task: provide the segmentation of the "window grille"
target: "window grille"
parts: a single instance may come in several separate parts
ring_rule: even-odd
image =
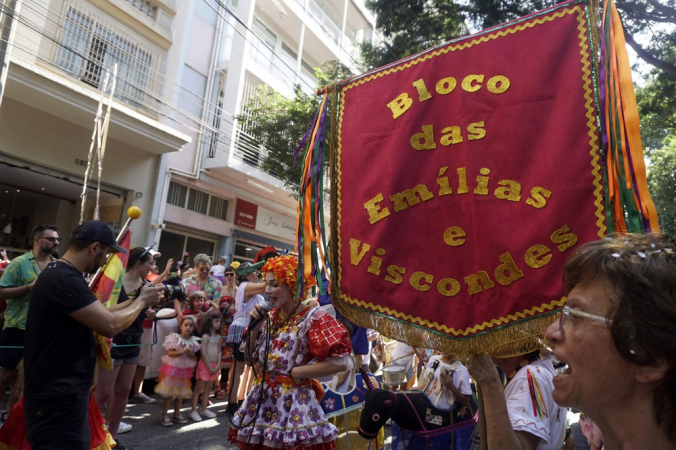
[[[207,215],[207,211],[209,195],[204,192],[197,190],[193,189],[189,189],[188,196],[188,201],[186,207],[189,210],[203,214]]]
[[[172,181],[171,181],[169,186],[167,199],[167,203],[176,206],[180,207],[185,208],[188,188],[185,186]]]
[[[142,44],[107,24],[93,14],[74,4],[68,4],[58,46],[53,63],[71,76],[101,90],[106,70],[112,71],[115,63],[119,66],[115,97],[134,106],[153,108],[159,85],[154,77],[158,73],[161,57]]]
[[[218,197],[212,195],[210,199],[209,206],[209,211],[208,216],[223,220],[227,220],[226,217],[227,217],[228,201],[222,198]]]
[[[192,188],[170,180],[167,198],[167,203],[179,207],[222,220],[227,220],[227,213],[229,204],[228,200],[197,189]]]

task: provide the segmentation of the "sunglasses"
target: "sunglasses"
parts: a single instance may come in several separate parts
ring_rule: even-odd
[[[57,237],[42,237],[40,238],[45,239],[51,242],[51,243],[60,242],[61,240],[61,238]]]
[[[227,277],[233,277],[236,275],[233,273],[225,273],[224,276]]]
[[[206,268],[204,267],[203,267],[198,270],[202,273],[207,272],[211,269],[207,267]]]

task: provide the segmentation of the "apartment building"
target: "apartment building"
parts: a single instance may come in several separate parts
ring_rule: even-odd
[[[0,84],[0,228],[10,232],[0,234],[0,247],[26,248],[31,227],[39,223],[56,223],[65,237],[77,224],[82,213],[85,219],[92,217],[97,177],[89,183],[85,208],[80,203],[96,113],[107,75],[116,64],[118,71],[100,183],[100,218],[119,229],[124,222],[126,209],[134,204],[143,210],[143,216],[132,224],[132,245],[154,245],[165,258],[200,253],[242,261],[251,260],[260,248],[271,245],[281,249],[292,249],[295,232],[296,203],[276,176],[259,169],[266,150],[235,119],[259,85],[266,84],[289,97],[296,82],[309,93],[315,90],[314,68],[330,60],[339,60],[349,66],[354,65],[358,43],[373,39],[373,19],[360,0],[0,0],[0,8]]]
[[[162,158],[166,161],[164,192],[157,200],[161,204],[155,241],[163,255],[178,256],[187,250],[193,257],[198,251],[225,257],[227,261],[250,261],[261,248],[271,246],[281,249],[293,249],[296,229],[296,202],[276,175],[265,172],[259,167],[267,152],[234,117],[247,111],[244,107],[258,86],[265,84],[290,97],[297,82],[307,93],[315,93],[317,85],[313,69],[332,59],[353,67],[358,54],[357,43],[372,40],[374,19],[359,0],[256,0],[222,1],[208,0],[192,2],[194,8],[186,35],[189,39],[184,49],[182,87],[204,102],[193,102],[193,116],[201,118],[202,128],[200,132],[183,131],[193,139],[180,153],[169,153]]]
[[[92,139],[95,117],[107,74],[117,65],[118,73],[100,180],[99,217],[119,230],[126,219],[126,209],[134,204],[142,209],[144,215],[132,224],[133,245],[142,245],[147,241],[152,220],[152,210],[162,155],[180,151],[192,138],[176,128],[175,93],[181,90],[176,82],[176,66],[170,63],[181,51],[180,39],[188,16],[179,14],[179,0],[2,0],[0,14],[1,37],[0,59],[3,63],[0,111],[0,228],[0,246],[22,251],[30,245],[29,234],[34,224],[55,223],[64,237],[79,223],[81,211],[85,219],[92,218],[95,206],[98,166],[93,166],[94,181],[89,183],[86,206],[81,210],[81,195]]]

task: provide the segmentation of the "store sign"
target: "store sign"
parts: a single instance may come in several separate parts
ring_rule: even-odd
[[[258,231],[263,232],[293,241],[296,239],[296,224],[295,219],[265,208],[259,206],[255,224],[255,229]]]
[[[238,198],[235,219],[235,224],[243,227],[253,229],[257,229],[257,216],[258,206],[252,203],[239,199]]]

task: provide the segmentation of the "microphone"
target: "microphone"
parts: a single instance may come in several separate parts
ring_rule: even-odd
[[[252,333],[251,332],[260,321],[264,319],[264,315],[260,319],[251,318],[248,327],[248,333]],[[264,303],[260,305],[264,313],[266,313],[272,310],[273,306],[271,302],[269,301],[265,301]]]

